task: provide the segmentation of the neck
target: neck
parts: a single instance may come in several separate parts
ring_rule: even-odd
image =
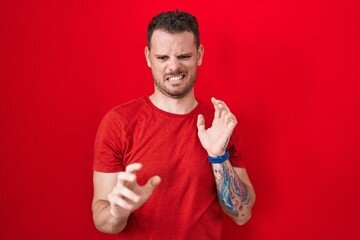
[[[185,96],[179,99],[169,97],[155,92],[151,95],[149,97],[150,101],[158,108],[164,111],[175,114],[186,114],[190,112],[196,107],[198,102],[196,100],[194,96],[194,93],[192,92]]]

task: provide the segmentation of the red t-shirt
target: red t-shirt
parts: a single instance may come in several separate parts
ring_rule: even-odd
[[[143,168],[137,173],[139,184],[143,185],[151,177],[155,175],[160,176],[162,181],[145,204],[131,214],[126,227],[119,235],[119,239],[220,239],[222,224],[221,208],[218,202],[216,188],[211,166],[207,159],[207,153],[201,145],[197,135],[197,117],[200,113],[204,115],[207,127],[211,126],[214,114],[214,109],[200,101],[196,108],[187,114],[181,115],[168,113],[155,107],[146,96],[123,104],[109,111],[103,119],[98,130],[95,143],[95,152],[93,170],[103,172],[116,172],[124,170],[129,163],[142,162]],[[238,138],[233,134],[229,142],[230,160],[234,167],[244,167],[244,163],[241,157]]]

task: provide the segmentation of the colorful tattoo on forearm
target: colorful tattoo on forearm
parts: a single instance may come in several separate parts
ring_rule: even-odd
[[[247,190],[246,186],[244,184],[239,178],[234,171],[231,165],[229,166],[225,163],[213,165],[214,171],[217,188],[218,196],[220,203],[229,214],[236,216],[238,216],[241,208],[242,210],[243,205],[247,205],[250,201],[250,197]]]

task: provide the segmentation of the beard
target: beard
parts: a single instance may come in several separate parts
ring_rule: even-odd
[[[196,78],[196,72],[195,75],[189,78],[191,79],[187,80],[184,79],[184,81],[189,81],[182,85],[185,83],[178,84],[174,84],[170,86],[168,85],[169,81],[162,77],[158,78],[153,74],[154,83],[156,88],[163,94],[169,97],[176,99],[180,99],[184,97],[191,92],[194,87],[195,82]],[[173,74],[176,75],[181,73],[176,73],[178,74]],[[186,74],[185,78],[188,77]]]

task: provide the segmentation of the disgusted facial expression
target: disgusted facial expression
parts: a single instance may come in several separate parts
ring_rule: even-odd
[[[160,29],[154,31],[151,40],[151,46],[145,47],[145,54],[148,65],[151,69],[155,85],[155,93],[159,92],[164,95],[172,98],[179,99],[191,93],[193,94],[193,89],[197,73],[197,67],[202,64],[203,48],[201,45],[197,49],[193,33],[187,31],[176,33],[170,33]]]

